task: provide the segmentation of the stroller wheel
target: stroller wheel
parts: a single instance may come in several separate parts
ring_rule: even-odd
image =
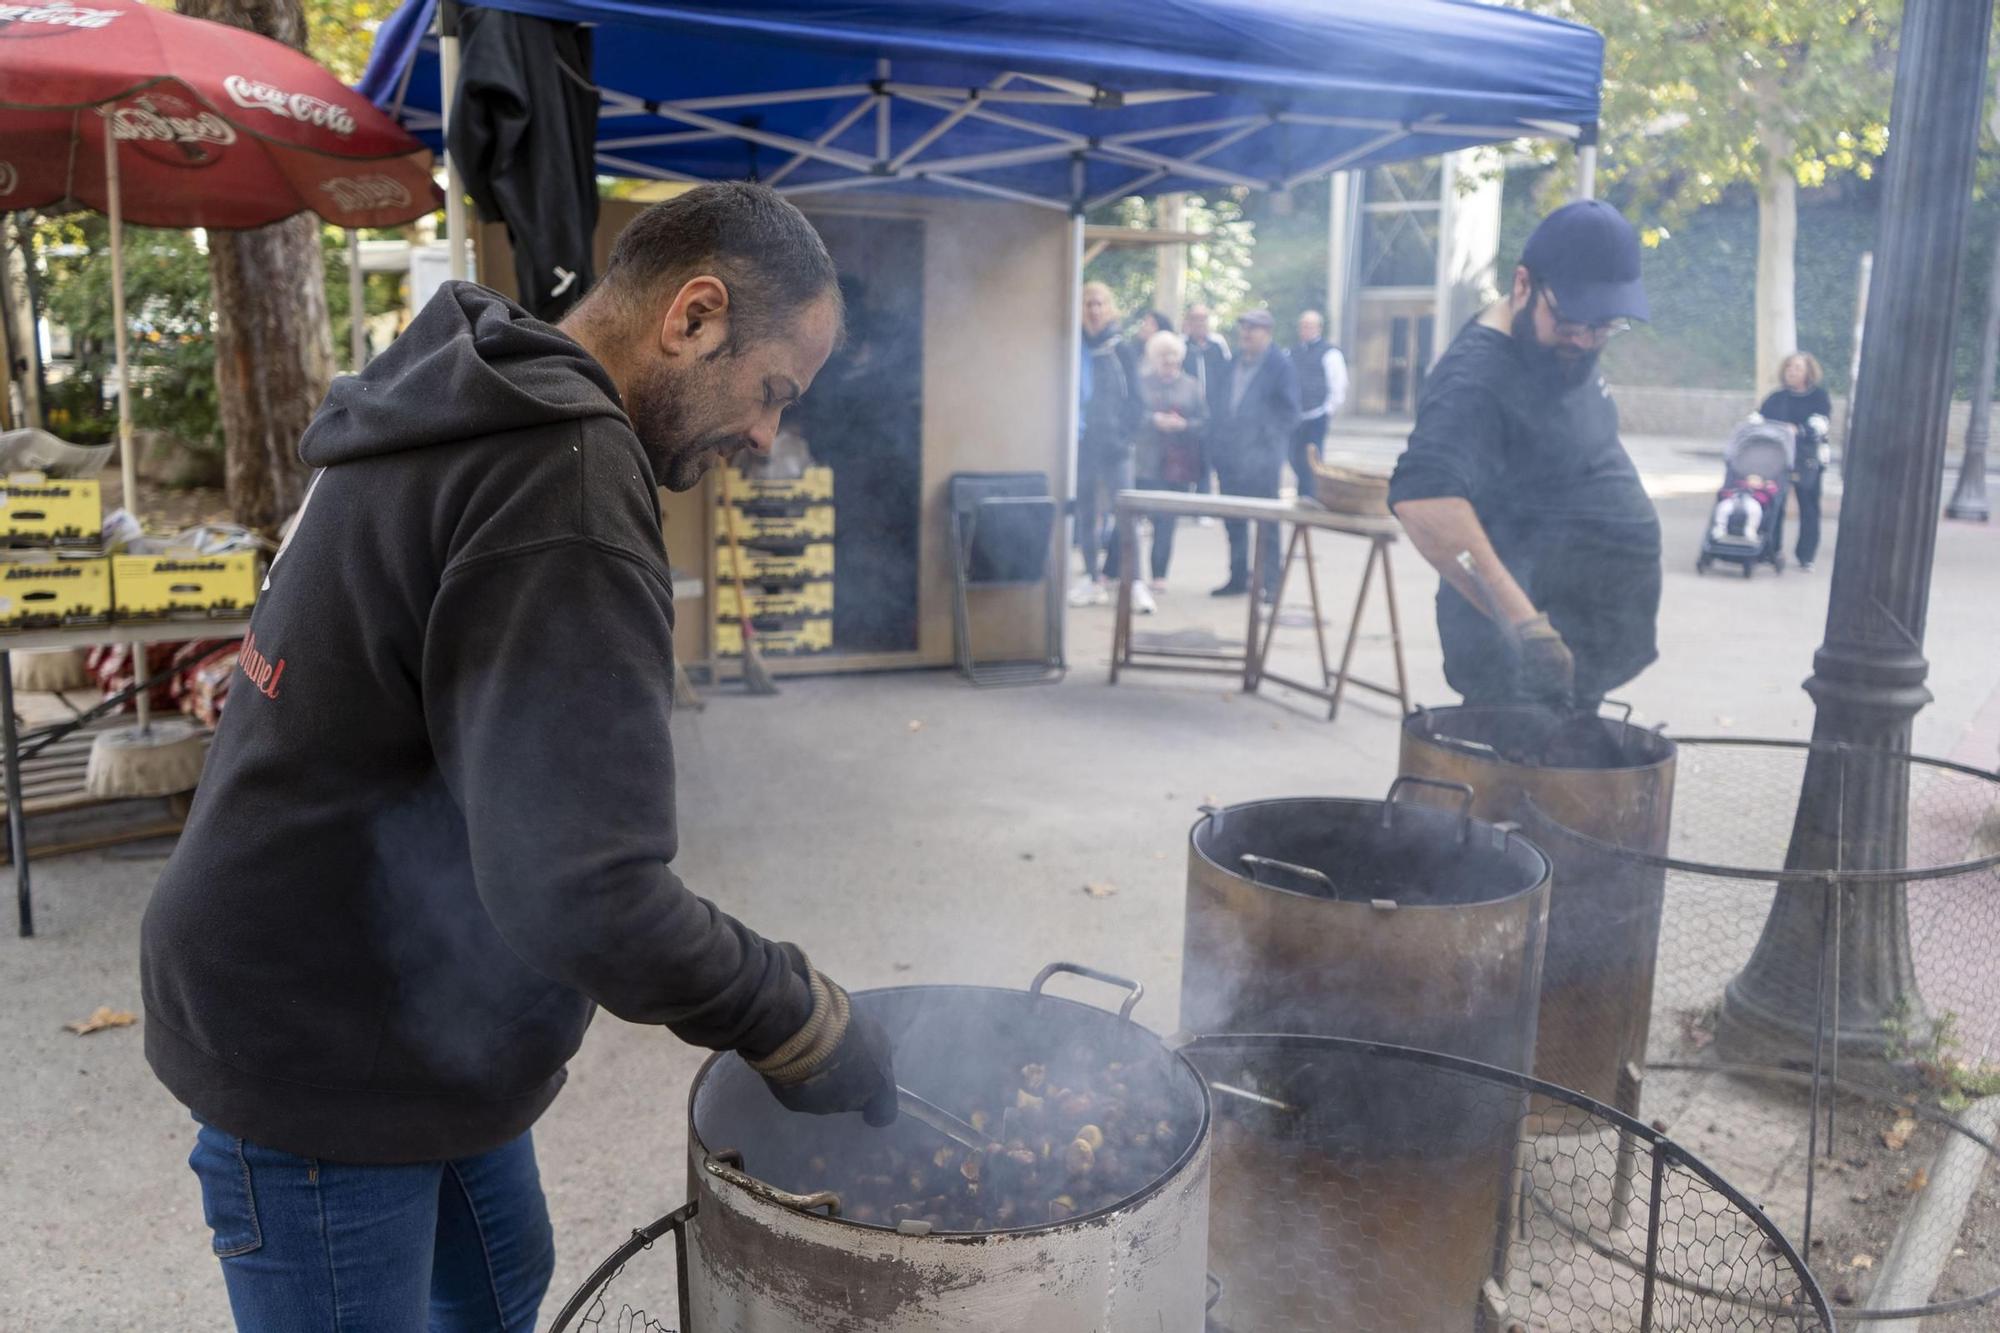
[[[1755,566],[1753,562],[1745,562],[1742,566],[1742,575],[1746,580],[1754,578],[1754,572]]]
[[[1695,566],[1695,570],[1698,575],[1705,574],[1709,569],[1711,562],[1709,556],[1703,555],[1698,557]]]
[[[1775,572],[1781,575],[1784,571],[1787,563],[1785,557],[1780,554],[1773,557],[1772,564]]]

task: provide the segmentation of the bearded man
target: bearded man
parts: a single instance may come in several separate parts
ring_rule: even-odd
[[[619,236],[600,284],[556,327],[478,285],[448,283],[365,373],[338,381],[299,446],[318,473],[254,610],[254,652],[275,665],[265,687],[233,690],[188,825],[144,918],[142,968],[150,1065],[199,1123],[191,1163],[240,1329],[532,1331],[554,1255],[529,1129],[553,1101],[596,1006],[703,1046],[741,1052],[791,1110],[895,1116],[888,1039],[792,946],[767,940],[687,889],[668,866],[678,850],[670,716],[674,610],[656,487],[685,491],[744,452],[763,454],[839,338],[843,314],[832,260],[805,217],[766,188],[715,184],[646,210]]]
[[[1392,479],[1389,502],[1417,549],[1443,576],[1436,608],[1447,679],[1469,704],[1547,703],[1593,709],[1607,692],[1630,680],[1654,660],[1661,581],[1659,518],[1618,435],[1618,415],[1596,365],[1604,345],[1648,313],[1636,233],[1615,208],[1582,200],[1545,217],[1526,244],[1509,293],[1464,327],[1425,380],[1413,432]]]

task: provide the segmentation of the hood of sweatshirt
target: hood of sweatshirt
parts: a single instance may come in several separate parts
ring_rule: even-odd
[[[359,459],[597,416],[624,418],[617,391],[607,372],[579,343],[497,293],[466,281],[446,283],[396,341],[358,375],[344,376],[333,383],[323,407],[301,439],[299,456],[312,467],[327,467]]]

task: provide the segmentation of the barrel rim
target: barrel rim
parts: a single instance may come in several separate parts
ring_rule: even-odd
[[[1672,767],[1678,760],[1680,740],[1659,729],[1641,727],[1625,719],[1596,715],[1598,721],[1620,728],[1622,737],[1629,739],[1643,738],[1648,745],[1664,745],[1665,753],[1652,761],[1609,768],[1523,764],[1500,756],[1451,745],[1449,740],[1419,729],[1422,720],[1442,715],[1485,714],[1533,714],[1545,717],[1549,710],[1532,704],[1460,704],[1435,707],[1418,706],[1405,717],[1400,732],[1405,738],[1423,742],[1469,761],[1516,772],[1572,775],[1599,774],[1647,773]]]
[[[1265,884],[1217,862],[1196,841],[1203,827],[1212,823],[1218,815],[1265,806],[1292,804],[1317,804],[1353,807],[1357,816],[1367,807],[1372,821],[1389,802],[1355,797],[1296,796],[1263,798],[1204,811],[1188,831],[1189,854],[1231,880],[1256,889],[1329,906],[1373,910],[1368,902],[1329,899],[1280,886]],[[1516,847],[1532,855],[1540,870],[1528,884],[1505,894],[1465,903],[1397,903],[1397,912],[1470,912],[1507,907],[1552,885],[1553,861],[1544,849],[1514,827],[1466,816],[1474,838],[1486,837],[1488,852],[1504,858]],[[1443,819],[1457,823],[1460,817],[1451,811],[1409,802],[1397,802],[1394,807],[1419,820]]]
[[[784,1210],[807,1221],[889,1235],[904,1241],[937,1240],[960,1244],[976,1244],[995,1237],[1021,1237],[1057,1233],[1135,1210],[1180,1179],[1207,1155],[1213,1120],[1212,1098],[1206,1080],[1181,1050],[1151,1028],[1091,1004],[1061,996],[1019,988],[951,983],[913,983],[851,991],[852,1000],[874,995],[926,992],[986,993],[1046,1002],[1081,1010],[1113,1023],[1129,1023],[1157,1043],[1161,1052],[1187,1076],[1196,1091],[1200,1117],[1186,1147],[1173,1163],[1143,1188],[1109,1206],[1059,1221],[979,1231],[936,1230],[922,1235],[910,1235],[882,1225],[794,1209]],[[718,1051],[705,1060],[690,1083],[687,1107],[688,1152],[698,1168],[712,1160],[715,1150],[703,1141],[695,1122],[695,1100],[717,1065],[731,1059],[743,1062],[739,1052]],[[742,1194],[746,1201],[778,1209],[784,1206],[759,1199],[711,1172],[700,1173],[719,1191],[726,1185]]]

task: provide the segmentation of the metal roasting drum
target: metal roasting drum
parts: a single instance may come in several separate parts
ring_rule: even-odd
[[[693,1333],[799,1333],[835,1329],[866,1333],[927,1333],[941,1329],[1031,1329],[1038,1333],[1197,1333],[1205,1303],[1210,1110],[1207,1090],[1188,1062],[1127,1016],[1141,988],[1071,964],[1052,964],[1026,991],[966,986],[914,986],[854,993],[853,1003],[883,1022],[895,1045],[899,1080],[957,1114],[991,1071],[1020,1068],[1077,1044],[1153,1079],[1167,1091],[1176,1137],[1161,1153],[1171,1164],[1140,1191],[1096,1211],[1004,1229],[954,1232],[865,1224],[845,1214],[840,1196],[841,1164],[875,1151],[883,1133],[907,1131],[928,1144],[944,1141],[914,1120],[887,1132],[867,1128],[857,1114],[805,1118],[785,1111],[739,1056],[721,1054],[703,1065],[690,1094],[689,1171],[695,1210],[686,1224],[685,1325]],[[1057,971],[1095,977],[1129,988],[1120,1014],[1041,992]]]
[[[1482,819],[1514,822],[1550,857],[1553,877],[1534,1064],[1509,1064],[1496,1053],[1465,1053],[1526,1072],[1636,1115],[1649,1029],[1665,871],[1618,856],[1567,834],[1580,833],[1609,847],[1664,856],[1667,850],[1676,764],[1676,745],[1660,734],[1608,716],[1586,720],[1579,734],[1577,720],[1535,707],[1466,706],[1417,711],[1403,723],[1400,767],[1405,775],[1468,785],[1473,792],[1472,813]]]

